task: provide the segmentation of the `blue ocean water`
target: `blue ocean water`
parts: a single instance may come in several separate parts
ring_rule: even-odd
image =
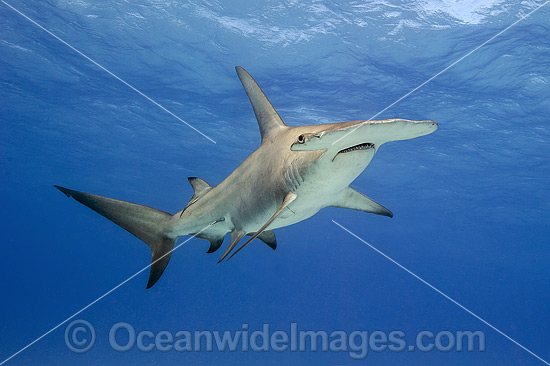
[[[150,250],[145,244],[87,208],[62,196],[52,184],[152,206],[172,213],[182,209],[193,193],[186,178],[195,175],[217,185],[261,143],[253,111],[233,69],[237,64],[246,68],[258,81],[285,122],[291,126],[371,118],[431,119],[439,122],[439,130],[427,137],[384,145],[353,187],[387,206],[395,215],[394,219],[334,208],[325,209],[306,221],[276,231],[279,245],[275,252],[256,241],[229,262],[217,265],[219,254],[207,255],[208,242],[194,238],[177,250],[161,280],[148,291],[146,270],[75,317],[94,324],[96,345],[84,354],[73,353],[65,344],[65,323],[6,363],[17,365],[102,364],[347,365],[368,363],[372,365],[540,365],[545,363],[333,223],[333,219],[546,361],[550,359],[549,139],[550,93],[550,5],[544,6],[394,105],[385,108],[538,7],[542,1],[505,2],[497,0],[469,1],[278,2],[198,1],[28,1],[0,2],[0,139],[2,219],[3,223],[0,318],[0,363],[150,263]],[[355,360],[346,352],[238,351],[234,352],[116,351],[109,344],[109,331],[116,322],[128,322],[138,331],[240,331],[246,323],[252,332],[269,323],[271,330],[288,330],[293,322],[306,331],[403,331],[409,344],[419,331],[483,331],[486,351],[371,351],[361,360]],[[14,7],[217,142],[211,142],[10,8]]]

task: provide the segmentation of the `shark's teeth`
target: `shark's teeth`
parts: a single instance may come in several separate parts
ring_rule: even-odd
[[[361,143],[363,144],[356,145],[339,151],[339,153],[345,153],[358,150],[364,150],[374,148],[374,144],[370,143]]]

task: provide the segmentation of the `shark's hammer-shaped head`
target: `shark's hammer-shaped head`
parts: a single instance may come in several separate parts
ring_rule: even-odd
[[[429,120],[415,121],[401,119],[371,120],[365,120],[295,127],[289,127],[284,123],[254,79],[242,67],[236,67],[237,73],[250,100],[259,125],[263,146],[269,145],[278,151],[290,150],[293,154],[287,154],[285,158],[287,162],[293,162],[294,166],[301,166],[300,171],[308,170],[310,174],[319,174],[323,169],[325,178],[329,167],[331,175],[344,175],[348,176],[347,180],[354,178],[367,166],[379,147],[385,142],[410,139],[429,134],[437,130],[437,123]],[[270,150],[267,154],[276,154]],[[318,162],[323,164],[313,164]]]
[[[343,154],[372,150],[372,154],[377,150],[379,146],[389,141],[393,141],[410,139],[429,134],[433,132],[437,129],[437,123],[429,120],[421,121],[413,121],[401,119],[386,119],[388,120],[369,121],[354,121],[301,127],[300,131],[306,131],[297,135],[295,140],[290,147],[292,151],[303,151],[326,150],[328,155],[333,161],[338,156],[343,156]]]

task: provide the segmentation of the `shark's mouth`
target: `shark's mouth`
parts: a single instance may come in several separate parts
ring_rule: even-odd
[[[339,151],[338,154],[343,153],[345,153],[360,150],[364,150],[371,149],[375,147],[375,145],[371,143],[361,143],[363,144],[356,145]]]

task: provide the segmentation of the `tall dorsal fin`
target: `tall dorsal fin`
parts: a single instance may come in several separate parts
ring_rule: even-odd
[[[194,196],[198,196],[200,195],[211,188],[212,188],[208,183],[201,179],[196,177],[189,177],[188,180],[194,190]]]
[[[266,139],[269,134],[286,127],[286,126],[265,95],[260,87],[248,72],[241,67],[237,66],[236,69],[238,76],[251,102],[259,126],[262,143]]]

